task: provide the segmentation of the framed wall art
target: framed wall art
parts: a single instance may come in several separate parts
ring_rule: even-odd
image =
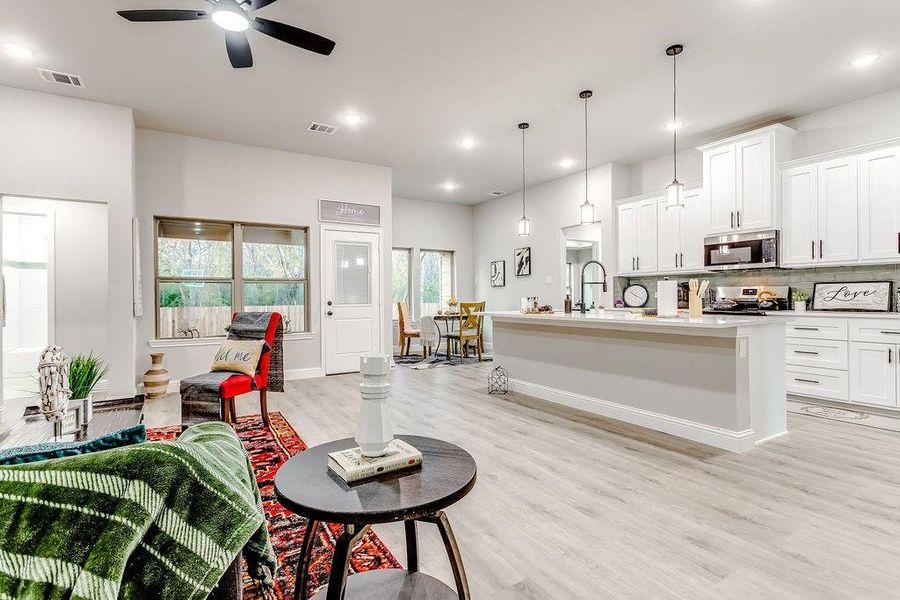
[[[531,276],[531,247],[515,248],[514,254],[515,274],[520,277],[523,276]]]
[[[490,283],[491,287],[505,287],[505,260],[498,260],[490,262]]]
[[[813,293],[813,310],[836,311],[862,311],[889,312],[892,294],[892,281],[868,281],[866,282],[839,282],[815,283]]]

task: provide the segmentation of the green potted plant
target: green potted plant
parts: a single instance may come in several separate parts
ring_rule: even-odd
[[[795,311],[799,311],[801,312],[807,310],[807,303],[811,296],[809,292],[805,290],[794,290],[792,293],[793,307]]]
[[[78,354],[72,357],[69,366],[69,387],[71,391],[70,399],[83,402],[82,418],[84,423],[88,423],[92,418],[93,414],[92,406],[93,402],[92,393],[95,386],[107,373],[109,368],[101,357],[93,355],[92,350],[88,355]]]

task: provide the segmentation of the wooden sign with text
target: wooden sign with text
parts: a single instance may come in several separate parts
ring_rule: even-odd
[[[885,312],[889,311],[892,293],[892,281],[870,281],[868,282],[851,282],[815,283],[813,294],[813,310],[848,311],[864,311]]]

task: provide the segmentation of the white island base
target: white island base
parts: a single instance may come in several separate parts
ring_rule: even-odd
[[[673,318],[644,318],[621,312],[601,311],[590,314],[523,315],[517,312],[492,312],[494,362],[509,370],[510,388],[517,392],[730,451],[744,452],[763,442],[787,433],[784,364],[784,323],[779,319],[705,316],[701,319]]]

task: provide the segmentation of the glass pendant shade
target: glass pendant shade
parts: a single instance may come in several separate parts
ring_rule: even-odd
[[[591,203],[586,200],[580,207],[581,221],[582,224],[590,224],[594,223],[594,207]]]
[[[666,209],[677,208],[684,208],[684,185],[675,179],[666,189]]]
[[[518,222],[518,237],[526,237],[530,236],[530,221],[524,215]]]

